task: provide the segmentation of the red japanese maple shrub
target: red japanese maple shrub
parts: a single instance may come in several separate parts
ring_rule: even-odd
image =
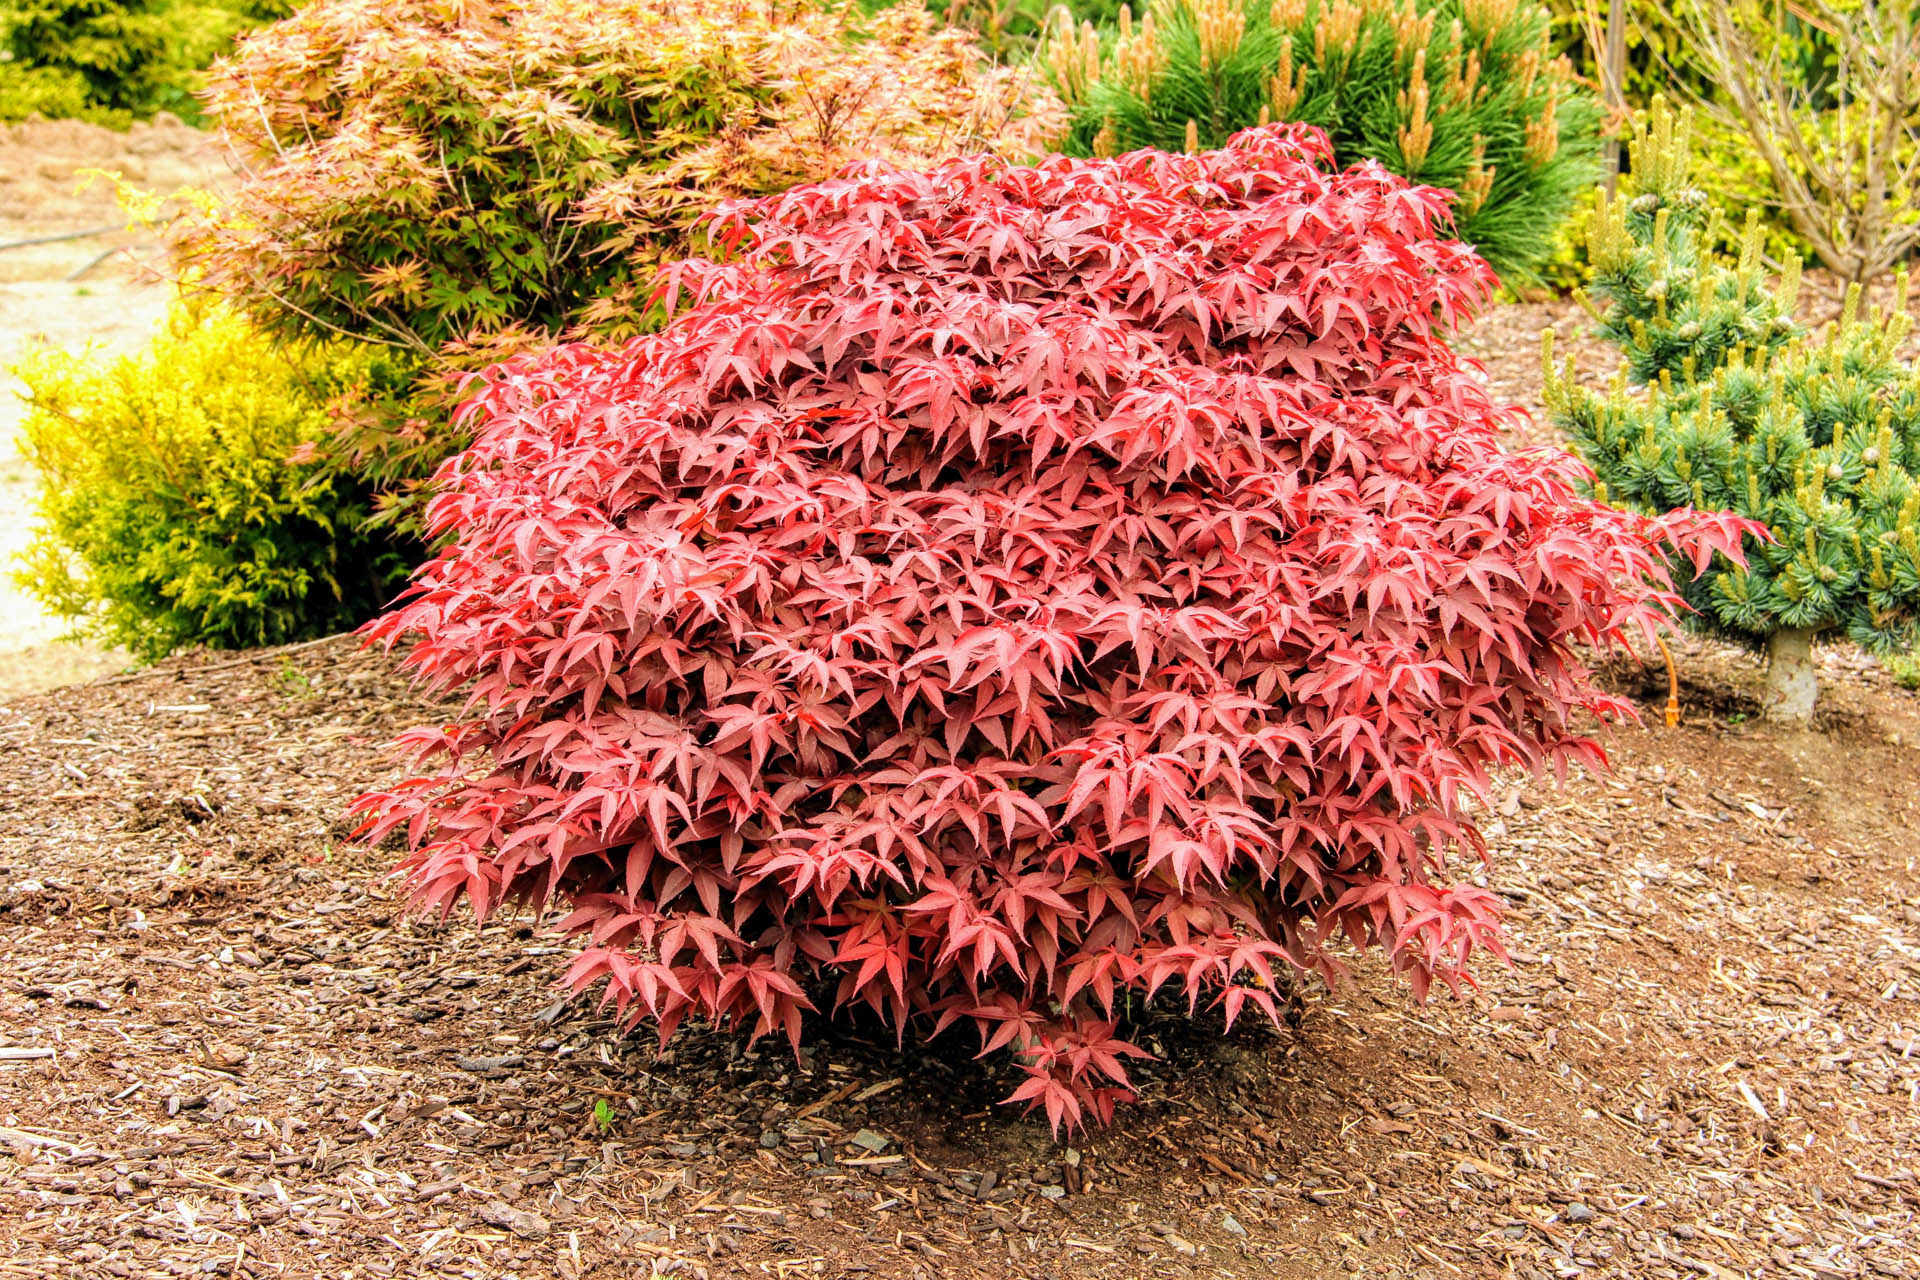
[[[470,691],[467,715],[404,738],[431,771],[358,802],[372,836],[404,828],[413,888],[427,907],[567,900],[566,930],[588,939],[568,978],[668,1036],[687,1014],[799,1037],[802,1010],[866,1004],[896,1026],[968,1024],[1028,1074],[1009,1100],[1043,1104],[1054,1125],[1110,1116],[1128,1086],[1115,997],[1174,985],[1189,1001],[1273,1014],[1276,968],[1334,970],[1333,936],[1384,947],[1417,992],[1462,981],[1473,951],[1500,951],[1497,898],[1449,876],[1449,860],[1485,851],[1462,802],[1497,764],[1601,763],[1574,714],[1626,710],[1594,688],[1572,648],[1662,620],[1673,606],[1664,557],[1734,547],[1737,528],[1692,516],[1645,519],[1579,497],[1568,457],[1503,453],[1496,409],[1442,336],[1489,292],[1491,273],[1467,248],[1435,237],[1445,193],[1408,186],[1373,164],[1334,174],[1319,132],[1291,124],[1248,131],[1220,152],[1016,165],[982,156],[921,173],[874,167],[715,214],[730,260],[675,269],[689,306],[667,329],[612,351],[576,345],[494,371],[473,402],[478,441],[444,468],[430,522],[454,541],[372,631],[436,689]]]

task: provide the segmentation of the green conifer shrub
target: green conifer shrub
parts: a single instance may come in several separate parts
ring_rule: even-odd
[[[363,532],[368,494],[299,455],[330,428],[334,401],[379,395],[404,385],[411,372],[389,351],[341,342],[288,348],[228,312],[182,306],[147,351],[112,362],[53,350],[31,355],[13,370],[26,383],[28,407],[21,444],[42,478],[37,507],[42,524],[17,577],[25,587],[81,628],[151,659],[190,643],[229,648],[287,642],[351,627],[378,611],[412,560],[383,538]]]
[[[1588,236],[1600,330],[1623,354],[1623,369],[1605,393],[1575,383],[1571,364],[1556,371],[1549,332],[1545,352],[1547,408],[1594,471],[1601,496],[1647,511],[1725,508],[1767,527],[1772,539],[1749,538],[1746,566],[1720,561],[1684,589],[1701,622],[1768,647],[1768,715],[1797,722],[1810,718],[1817,694],[1809,647],[1818,636],[1843,634],[1875,652],[1901,652],[1913,645],[1920,606],[1920,375],[1897,354],[1908,327],[1903,279],[1891,311],[1862,316],[1855,288],[1839,321],[1810,336],[1793,321],[1798,269],[1772,280],[1761,265],[1758,222],[1750,217],[1738,256],[1713,250],[1724,217],[1692,183],[1688,122],[1658,103],[1631,143],[1631,192],[1600,204]]]
[[[1269,120],[1301,120],[1325,129],[1342,165],[1370,158],[1410,180],[1455,191],[1454,229],[1506,278],[1532,279],[1555,250],[1555,231],[1594,176],[1598,106],[1551,50],[1548,11],[1523,0],[1155,0],[1137,24],[1125,8],[1116,27],[1104,32],[1057,9],[1043,62],[1074,117],[1064,148],[1073,154],[1111,154],[1143,147],[1188,151],[1219,146],[1236,131]]]

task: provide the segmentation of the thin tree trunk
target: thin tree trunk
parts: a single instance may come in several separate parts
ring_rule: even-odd
[[[1626,108],[1624,96],[1625,52],[1628,0],[1609,0],[1604,47],[1601,64],[1603,97],[1610,114],[1609,127],[1603,140],[1603,166],[1606,189],[1609,198],[1616,194],[1620,165],[1620,147],[1619,130],[1624,127],[1621,120]]]
[[[1815,632],[1808,628],[1790,628],[1773,632],[1768,639],[1768,683],[1763,713],[1768,720],[1804,727],[1811,723],[1818,691],[1816,674],[1812,658],[1812,643]]]

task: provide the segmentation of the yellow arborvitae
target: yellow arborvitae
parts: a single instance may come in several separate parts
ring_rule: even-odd
[[[1430,89],[1425,77],[1426,50],[1416,52],[1408,88],[1399,93],[1399,106],[1406,119],[1399,132],[1398,139],[1401,154],[1409,176],[1416,175],[1428,154],[1434,135],[1433,125],[1429,117]]]

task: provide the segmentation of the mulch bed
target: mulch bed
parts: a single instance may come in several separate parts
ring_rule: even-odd
[[[1757,670],[1744,656],[1696,641],[1679,646],[1684,723],[1612,732],[1613,777],[1508,781],[1489,816],[1494,882],[1513,904],[1514,965],[1485,967],[1480,994],[1416,1005],[1369,959],[1335,992],[1303,985],[1281,1030],[1142,1011],[1161,1058],[1139,1071],[1142,1097],[1114,1129],[1054,1143],[1043,1124],[995,1105],[1010,1081],[956,1042],[899,1047],[869,1026],[817,1024],[803,1056],[690,1027],[663,1052],[553,988],[569,953],[537,920],[421,922],[405,914],[387,853],[347,843],[344,804],[387,774],[379,744],[434,713],[377,657],[341,641],[285,653],[180,659],[126,679],[0,704],[0,1276],[876,1277],[1407,1276],[1862,1277],[1919,1274],[1920,901],[1913,896],[1920,702],[1857,654],[1826,654],[1829,708],[1819,732],[1787,736],[1752,723]],[[1609,673],[1658,719],[1666,675],[1627,663]],[[1511,352],[1538,318],[1509,307],[1489,348]]]

